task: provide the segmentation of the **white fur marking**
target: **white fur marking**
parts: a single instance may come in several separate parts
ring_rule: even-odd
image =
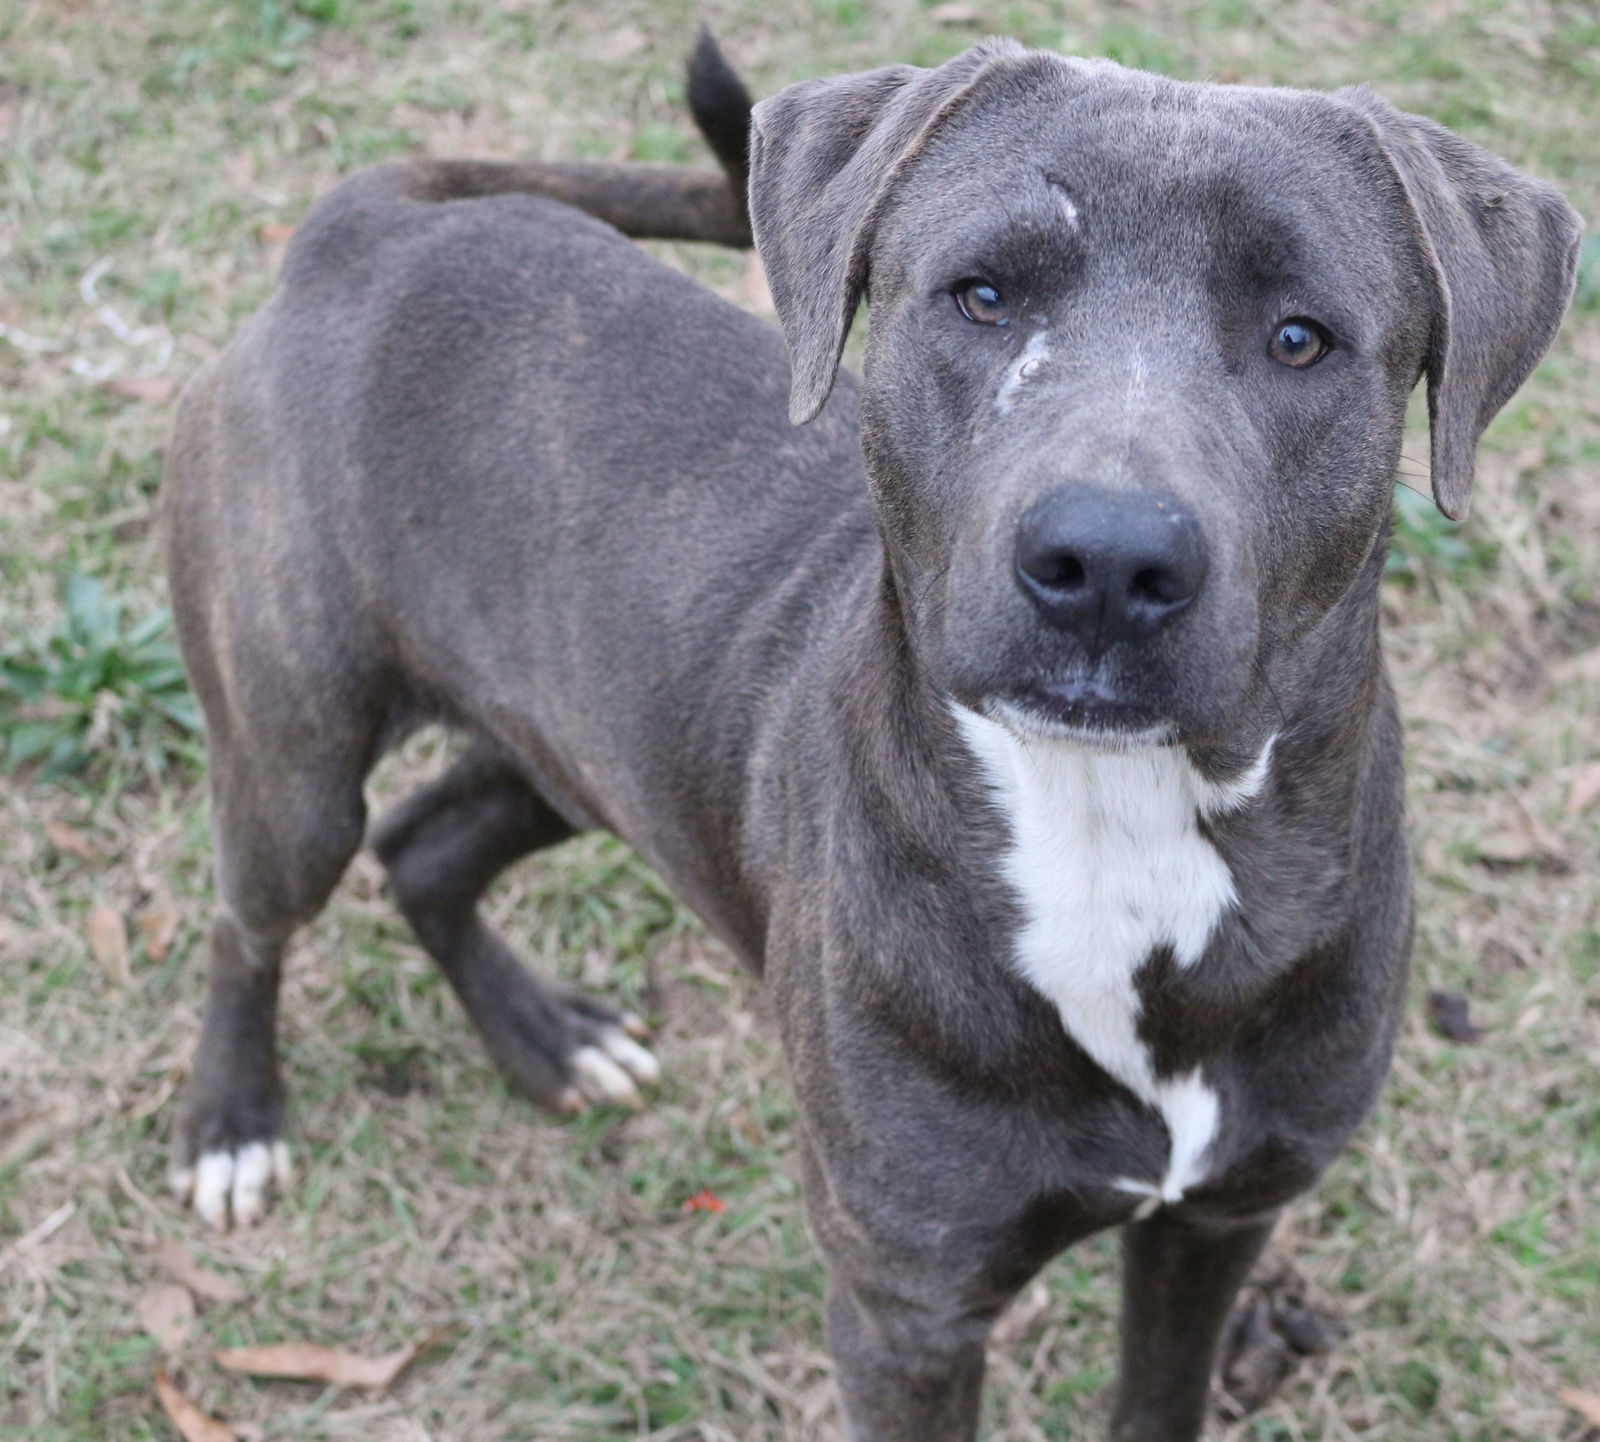
[[[996,396],[995,407],[999,412],[1004,413],[1010,410],[1022,385],[1036,375],[1050,356],[1045,330],[1043,326],[1029,338],[1017,364],[1009,370]]]
[[[252,1142],[239,1149],[235,1156],[232,1195],[233,1220],[237,1225],[248,1226],[260,1221],[266,1212],[268,1190],[273,1180],[274,1166],[271,1145],[265,1142]]]
[[[218,1230],[226,1230],[231,1223],[250,1226],[265,1217],[271,1192],[284,1193],[293,1177],[288,1143],[280,1140],[250,1142],[234,1151],[215,1151],[204,1154],[195,1166],[174,1169],[169,1176],[169,1187],[180,1202],[190,1203],[204,1222]]]
[[[224,1151],[214,1151],[202,1155],[195,1170],[194,1193],[194,1209],[206,1224],[217,1230],[227,1230],[229,1194],[232,1188],[235,1165],[234,1154]]]
[[[587,1101],[598,1104],[613,1103],[636,1109],[644,1105],[631,1075],[599,1047],[586,1045],[578,1049],[572,1056],[572,1069],[578,1088]]]
[[[660,1078],[660,1066],[653,1054],[619,1030],[607,1030],[601,1033],[600,1042],[605,1051],[636,1080],[643,1083],[654,1083]]]
[[[1219,853],[1199,831],[1198,820],[1240,807],[1260,791],[1270,764],[1271,740],[1245,774],[1231,783],[1213,783],[1200,776],[1177,746],[1115,751],[1068,741],[1016,734],[996,721],[957,707],[955,717],[1011,822],[1014,840],[1004,868],[1024,907],[1014,961],[1022,975],[1057,1006],[1065,1028],[1094,1061],[1161,1114],[1170,1135],[1169,1165],[1159,1185],[1123,1180],[1123,1189],[1169,1203],[1205,1177],[1204,1158],[1217,1133],[1218,1101],[1199,1069],[1160,1080],[1137,1029],[1141,1004],[1134,977],[1155,949],[1168,946],[1179,968],[1200,960],[1218,920],[1236,899],[1231,873]]]
[[[1063,217],[1067,225],[1071,228],[1077,228],[1079,221],[1079,211],[1071,197],[1063,193],[1060,198],[1060,206]]]

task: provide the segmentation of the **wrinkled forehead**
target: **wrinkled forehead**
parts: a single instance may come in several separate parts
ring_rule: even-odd
[[[1308,92],[1177,82],[1112,65],[1048,57],[1054,65],[1027,65],[980,88],[932,134],[893,192],[885,219],[937,267],[951,251],[984,252],[1019,244],[1075,264],[1141,266],[1161,276],[1185,265],[1223,266],[1266,284],[1293,283],[1313,276],[1345,287],[1389,289],[1416,261],[1398,186],[1360,115],[1333,98]]]

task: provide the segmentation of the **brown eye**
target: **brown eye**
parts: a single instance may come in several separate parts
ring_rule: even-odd
[[[985,325],[1007,325],[1010,319],[1004,300],[996,287],[984,281],[971,281],[964,284],[954,292],[957,303],[962,313],[968,320]]]
[[[1331,349],[1331,343],[1325,331],[1313,321],[1299,319],[1284,321],[1277,329],[1268,344],[1268,355],[1275,361],[1286,366],[1303,369],[1315,364]]]

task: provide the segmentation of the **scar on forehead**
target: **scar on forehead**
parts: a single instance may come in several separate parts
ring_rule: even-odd
[[[1070,194],[1061,182],[1052,180],[1048,183],[1056,195],[1060,211],[1067,225],[1075,228],[1079,222],[1079,209]]]

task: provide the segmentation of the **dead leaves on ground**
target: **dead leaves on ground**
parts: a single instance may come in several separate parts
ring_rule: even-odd
[[[175,1384],[164,1369],[158,1369],[154,1376],[157,1395],[163,1409],[185,1442],[241,1442],[240,1434],[227,1424],[205,1412]]]
[[[91,838],[82,831],[58,819],[47,819],[44,824],[44,830],[47,841],[58,852],[76,857],[86,862],[99,859],[100,851]]]
[[[127,985],[131,978],[130,951],[126,924],[120,911],[108,903],[101,903],[90,912],[86,924],[86,933],[92,953],[114,984]]]
[[[311,1382],[356,1389],[376,1399],[386,1393],[405,1369],[454,1330],[450,1325],[438,1327],[400,1348],[374,1357],[310,1343],[294,1342],[215,1350],[211,1357],[221,1367],[243,1375]],[[188,1337],[195,1315],[194,1297],[187,1285],[171,1280],[148,1289],[136,1307],[142,1328],[169,1354],[178,1350]],[[253,1428],[235,1427],[206,1412],[174,1382],[164,1367],[155,1372],[155,1388],[159,1402],[185,1442],[244,1442],[260,1433]],[[150,1250],[162,1269],[231,1299],[244,1295],[234,1284],[200,1266],[174,1243],[163,1242]]]
[[[215,1303],[228,1304],[242,1301],[246,1295],[243,1288],[231,1280],[201,1265],[181,1245],[169,1240],[161,1240],[149,1248],[148,1255],[169,1278],[198,1296]]]
[[[171,1353],[179,1350],[188,1337],[196,1315],[195,1299],[188,1288],[176,1282],[165,1282],[146,1289],[136,1304],[136,1313],[142,1329],[157,1342],[164,1352]]]
[[[1531,864],[1545,874],[1560,875],[1569,873],[1572,865],[1569,848],[1564,838],[1542,822],[1517,801],[1509,810],[1504,823],[1487,832],[1475,842],[1474,851],[1478,862],[1492,870],[1510,870]]]
[[[1600,1427],[1600,1393],[1570,1388],[1564,1388],[1558,1394],[1558,1400],[1591,1426]]]
[[[374,1398],[381,1397],[414,1361],[450,1334],[454,1325],[448,1324],[425,1333],[403,1347],[373,1356],[301,1341],[215,1350],[210,1356],[220,1367],[243,1375],[311,1382],[356,1389]],[[185,1248],[168,1239],[148,1245],[147,1255],[168,1279],[148,1287],[135,1306],[140,1327],[171,1357],[189,1340],[197,1314],[196,1297],[223,1304],[241,1301],[247,1294],[240,1285],[201,1265]],[[232,1426],[205,1412],[160,1367],[154,1376],[157,1399],[185,1442],[246,1442],[255,1429]]]
[[[1600,800],[1600,761],[1593,761],[1581,767],[1575,775],[1570,788],[1566,804],[1566,812],[1569,817],[1577,817]]]
[[[167,898],[159,898],[141,911],[136,924],[146,953],[150,960],[159,964],[166,959],[177,936],[182,916],[175,905]]]
[[[317,1382],[358,1389],[376,1395],[384,1394],[406,1368],[445,1337],[452,1328],[439,1327],[404,1347],[373,1357],[310,1343],[297,1342],[224,1349],[212,1353],[213,1359],[224,1368],[253,1376]]]
[[[113,983],[120,986],[128,985],[132,977],[130,934],[124,914],[114,905],[104,901],[93,908],[86,919],[85,931],[91,952]],[[148,960],[159,964],[167,958],[180,930],[181,914],[175,905],[164,896],[159,896],[139,913],[135,925]]]

